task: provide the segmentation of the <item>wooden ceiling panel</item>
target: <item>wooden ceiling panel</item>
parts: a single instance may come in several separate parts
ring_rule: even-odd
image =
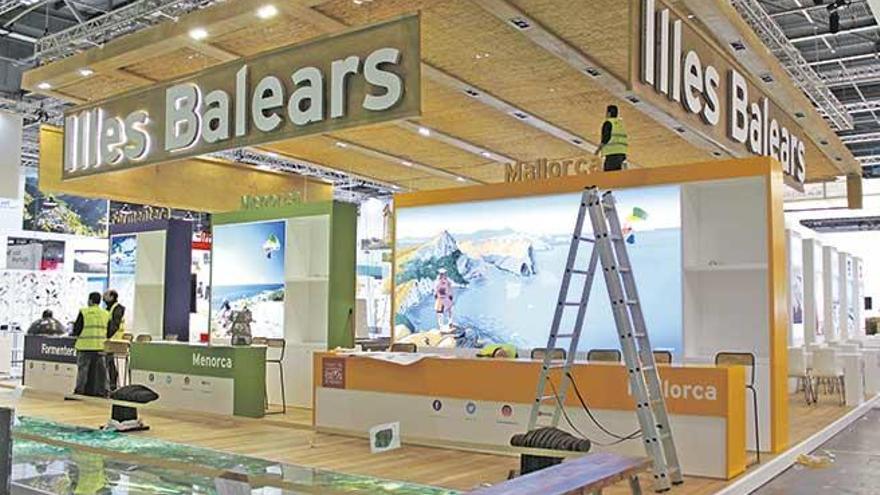
[[[513,5],[601,65],[622,80],[628,79],[629,48],[628,37],[630,26],[629,2],[618,0],[509,0]]]
[[[461,175],[489,183],[494,182],[504,182],[505,165],[499,163],[491,162],[473,166],[453,168],[449,170]]]
[[[409,190],[421,190],[442,189],[446,189],[458,187],[462,187],[467,185],[452,179],[448,179],[437,177],[427,177],[419,179],[399,181],[400,185]]]
[[[553,158],[573,155],[584,152],[578,148],[533,127],[518,121],[513,117],[490,108],[471,97],[426,79],[423,82],[423,117],[419,120],[426,126],[438,129],[470,142],[479,144],[491,150],[519,160],[534,160],[540,158]]]
[[[274,19],[244,25],[237,29],[222,33],[210,39],[211,44],[224,50],[244,56],[252,55],[273,49],[307,40],[324,34],[311,24],[305,23],[281,13]]]
[[[484,158],[462,150],[429,137],[424,137],[415,132],[404,129],[392,124],[385,124],[377,126],[334,132],[332,136],[343,140],[352,141],[363,146],[408,159],[440,168],[452,168],[476,166],[483,164],[488,160]]]
[[[379,180],[394,182],[425,177],[430,173],[420,170],[396,164],[389,161],[371,157],[352,150],[348,150],[336,146],[334,140],[323,136],[309,137],[294,139],[262,146],[262,148],[323,165],[342,171],[355,173],[362,176]]]
[[[110,95],[120,93],[134,89],[140,86],[140,84],[131,79],[111,74],[105,74],[97,73],[90,77],[81,79],[75,83],[63,87],[58,89],[59,93],[82,100],[95,100],[104,98]]]
[[[428,10],[439,4],[444,3],[449,0],[380,0],[366,1],[359,5],[351,0],[332,0],[318,4],[314,9],[336,20],[349,25],[361,25],[379,22],[405,14]]]
[[[222,62],[221,60],[204,54],[189,46],[185,46],[174,51],[143,60],[123,68],[129,72],[158,81],[168,80],[188,74],[197,72]]]

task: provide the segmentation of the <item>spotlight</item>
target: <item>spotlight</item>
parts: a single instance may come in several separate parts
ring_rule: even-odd
[[[840,17],[838,12],[835,10],[829,14],[829,30],[831,34],[837,34],[840,29]]]

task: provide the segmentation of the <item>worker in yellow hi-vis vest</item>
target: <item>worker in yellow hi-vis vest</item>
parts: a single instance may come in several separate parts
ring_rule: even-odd
[[[105,308],[109,311],[108,338],[114,340],[123,340],[123,336],[126,332],[125,319],[124,321],[126,307],[119,303],[119,296],[117,291],[113,289],[109,289],[104,293],[103,298],[105,304]],[[113,354],[108,354],[106,363],[108,374],[108,388],[111,393],[119,387],[119,375],[116,363],[116,358]]]
[[[77,376],[75,394],[103,397],[107,396],[107,371],[104,350],[104,344],[108,337],[109,313],[100,306],[102,297],[97,291],[89,294],[87,307],[81,309],[73,328],[73,334],[77,339],[75,345],[77,356]]]
[[[618,107],[615,105],[608,105],[606,111],[606,119],[602,127],[601,143],[595,154],[601,153],[604,158],[604,163],[603,167],[604,171],[615,171],[622,170],[627,157],[628,147],[628,138],[624,124],[618,113]]]

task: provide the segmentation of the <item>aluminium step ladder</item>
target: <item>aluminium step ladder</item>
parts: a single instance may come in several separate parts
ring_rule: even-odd
[[[599,263],[602,268],[632,392],[636,402],[636,409],[642,437],[648,456],[653,460],[654,491],[664,491],[683,481],[676,450],[669,425],[669,419],[651,346],[613,195],[609,192],[602,193],[594,186],[583,192],[553,320],[529,421],[528,431],[543,427],[557,427],[562,414],[567,392],[572,380],[570,370],[576,355],[592,286]],[[579,248],[586,244],[594,245],[586,269],[576,267]],[[569,309],[577,309],[574,327],[570,332],[559,333],[563,317]],[[564,340],[568,340],[568,350],[564,360],[555,360],[552,351]],[[584,281],[576,300],[568,300],[573,277]],[[584,236],[584,229],[587,213],[591,219],[593,237]],[[561,381],[557,387],[549,379],[561,370]]]

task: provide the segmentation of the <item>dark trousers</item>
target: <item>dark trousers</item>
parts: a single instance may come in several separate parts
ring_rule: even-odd
[[[603,167],[604,171],[618,171],[623,169],[623,164],[626,159],[626,154],[612,154],[605,156],[604,165]]]
[[[114,354],[107,354],[106,359],[107,377],[108,375],[107,386],[108,392],[113,392],[118,388],[119,382],[118,370],[116,362],[116,358]]]
[[[107,397],[107,374],[106,357],[104,353],[95,351],[77,351],[77,376],[75,394],[102,397]]]

